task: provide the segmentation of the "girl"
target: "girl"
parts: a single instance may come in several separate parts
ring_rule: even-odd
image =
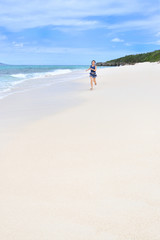
[[[90,90],[93,90],[93,83],[94,81],[95,85],[97,85],[96,80],[97,75],[96,72],[97,69],[96,62],[94,59],[91,63],[91,64],[90,68],[85,71],[91,70],[90,74],[91,86]]]

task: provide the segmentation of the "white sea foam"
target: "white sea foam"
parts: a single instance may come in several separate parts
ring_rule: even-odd
[[[27,74],[13,74],[9,76],[12,76],[10,77],[21,78],[26,78],[27,76]]]
[[[21,74],[22,73],[18,74],[13,74],[10,76],[16,78],[21,79],[28,79],[39,78],[50,77],[54,76],[59,75],[70,73],[73,71],[69,69],[59,69],[57,70],[56,70],[52,72],[43,72],[37,73]]]

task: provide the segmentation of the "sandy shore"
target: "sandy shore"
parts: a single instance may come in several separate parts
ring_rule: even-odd
[[[16,130],[8,142],[3,147],[0,152],[0,239],[7,240],[139,240],[160,240],[160,234],[160,121],[160,65],[147,63],[131,66],[99,70],[98,84],[94,91],[89,91],[88,79],[82,79],[83,86],[81,91],[77,92],[78,96],[70,92],[70,100],[78,99],[76,104],[63,110],[31,122]],[[5,130],[8,137],[10,131]]]

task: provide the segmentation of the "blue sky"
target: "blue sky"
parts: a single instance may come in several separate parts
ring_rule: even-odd
[[[0,62],[12,64],[87,64],[93,59],[100,61],[104,61],[126,55],[155,50],[160,49],[160,0],[135,0],[131,1],[127,0],[91,0],[86,1],[70,0],[32,0],[31,2],[27,0],[0,0]]]

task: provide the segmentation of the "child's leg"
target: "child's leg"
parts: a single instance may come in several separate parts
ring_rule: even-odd
[[[97,85],[96,78],[93,78],[93,80],[95,84],[96,85]]]
[[[94,78],[90,77],[91,83],[91,89],[93,89],[93,79]]]

